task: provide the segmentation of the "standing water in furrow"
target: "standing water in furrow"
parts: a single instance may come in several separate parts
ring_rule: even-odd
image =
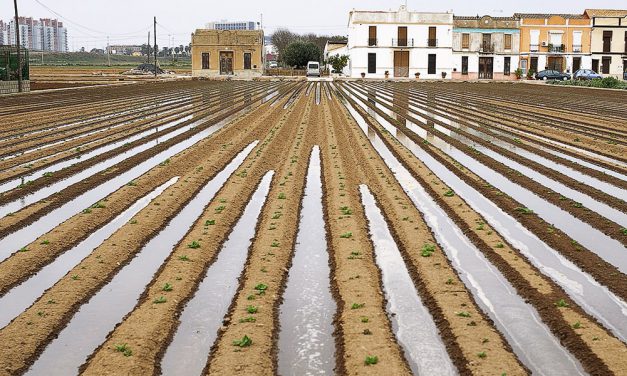
[[[10,234],[0,240],[0,262],[25,245],[30,243],[45,233],[49,231],[93,203],[97,202],[129,182],[137,178],[156,166],[164,160],[192,146],[213,134],[234,119],[239,113],[223,120],[177,144],[153,156],[114,178],[86,192],[49,213],[30,225]]]
[[[89,255],[92,251],[146,206],[166,189],[177,182],[180,177],[175,177],[170,180],[136,202],[124,212],[76,246],[64,253],[53,262],[42,269],[36,274],[23,283],[9,291],[6,295],[0,297],[0,307],[4,307],[0,312],[0,329],[5,326],[27,308],[52,285],[66,274],[84,258]]]
[[[229,177],[241,164],[258,142],[258,140],[248,146],[234,158],[230,164],[203,187],[200,191],[159,234],[148,242],[128,265],[118,272],[108,284],[104,286],[74,315],[69,323],[47,347],[36,362],[29,369],[28,374],[33,375],[47,374],[51,370],[63,375],[76,374],[80,366],[86,359],[105,339],[108,334],[136,304],[139,297],[154,274],[194,223],[201,215],[207,203],[211,201]]]
[[[456,375],[457,371],[448,354],[431,315],[421,301],[398,248],[376,203],[375,199],[367,186],[361,185],[360,190],[365,211],[369,224],[371,237],[375,248],[376,262],[381,270],[383,285],[387,302],[387,311],[395,331],[396,337],[403,347],[413,373],[417,375]]]
[[[370,140],[373,146],[384,160],[416,207],[424,216],[426,222],[449,259],[481,308],[495,323],[522,362],[535,373],[567,376],[584,374],[581,364],[562,346],[542,321],[535,309],[522,299],[508,281],[471,242],[456,225],[391,153],[375,133],[369,134],[368,127],[362,117],[349,105],[348,109]]]
[[[224,244],[216,260],[208,269],[205,276],[193,298],[187,303],[179,319],[180,324],[172,341],[168,347],[161,363],[161,371],[163,375],[200,375],[204,367],[220,327],[238,287],[238,279],[245,265],[251,241],[255,234],[256,225],[260,213],[267,197],[274,172],[270,171],[265,175],[240,219],[235,226],[229,238]]]
[[[312,152],[307,177],[307,183],[302,205],[302,210],[293,263],[290,269],[287,284],[279,314],[280,327],[279,340],[278,370],[280,375],[332,375],[335,365],[335,351],[333,319],[337,308],[330,291],[330,271],[323,212],[320,155],[319,147],[315,146]]]

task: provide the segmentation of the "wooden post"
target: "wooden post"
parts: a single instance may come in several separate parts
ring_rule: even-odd
[[[22,71],[21,50],[20,52],[21,47],[20,43],[19,26],[19,18],[18,13],[17,0],[14,0],[15,18],[15,23],[16,45],[17,54],[18,72],[18,91],[21,92],[23,91],[22,78]]]

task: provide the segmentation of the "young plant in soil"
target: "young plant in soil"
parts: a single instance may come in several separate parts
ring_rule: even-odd
[[[449,197],[453,197],[455,194],[453,190],[448,190],[445,194],[444,192],[444,196]]]
[[[215,223],[215,220],[208,220],[205,222],[205,226],[215,225],[216,221]]]
[[[365,361],[365,365],[369,366],[370,365],[374,365],[378,363],[378,356],[366,356]]]
[[[344,238],[347,239],[352,237],[352,232],[347,232],[342,234],[341,233],[340,238]]]
[[[164,287],[163,285],[162,291],[168,292],[173,290],[173,286],[169,283],[165,283]]]
[[[164,296],[160,296],[160,297],[153,300],[153,303],[156,304],[162,304],[167,302],[167,300]]]
[[[255,306],[249,305],[248,307],[247,305],[246,311],[250,314],[254,314],[258,312],[258,308]]]
[[[121,352],[125,357],[129,357],[132,356],[132,351],[129,346],[125,343],[123,344],[115,345],[115,349],[117,352]]]
[[[200,247],[200,243],[197,241],[193,241],[192,243],[188,244],[188,248],[195,249],[201,248]]]
[[[430,257],[435,251],[436,250],[435,245],[431,244],[426,244],[422,247],[421,252],[421,256],[424,257]]]
[[[233,345],[235,346],[242,347],[248,347],[252,345],[252,339],[246,335],[244,335],[241,339],[233,341]]]
[[[351,309],[359,309],[364,307],[365,305],[365,303],[353,303],[351,307]]]

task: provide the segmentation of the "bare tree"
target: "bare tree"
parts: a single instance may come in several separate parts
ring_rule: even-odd
[[[282,60],[284,51],[288,45],[300,39],[299,35],[292,32],[286,29],[277,29],[273,34],[271,38],[272,43],[275,47],[279,55],[279,60],[283,61]]]

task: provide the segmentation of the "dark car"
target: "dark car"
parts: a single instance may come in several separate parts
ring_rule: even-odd
[[[597,73],[590,69],[579,69],[574,73],[573,78],[573,79],[578,80],[584,80],[601,79],[602,77],[601,75]]]
[[[545,70],[538,72],[536,75],[536,79],[541,80],[568,80],[571,78],[569,74],[565,73],[562,73],[556,70]]]

